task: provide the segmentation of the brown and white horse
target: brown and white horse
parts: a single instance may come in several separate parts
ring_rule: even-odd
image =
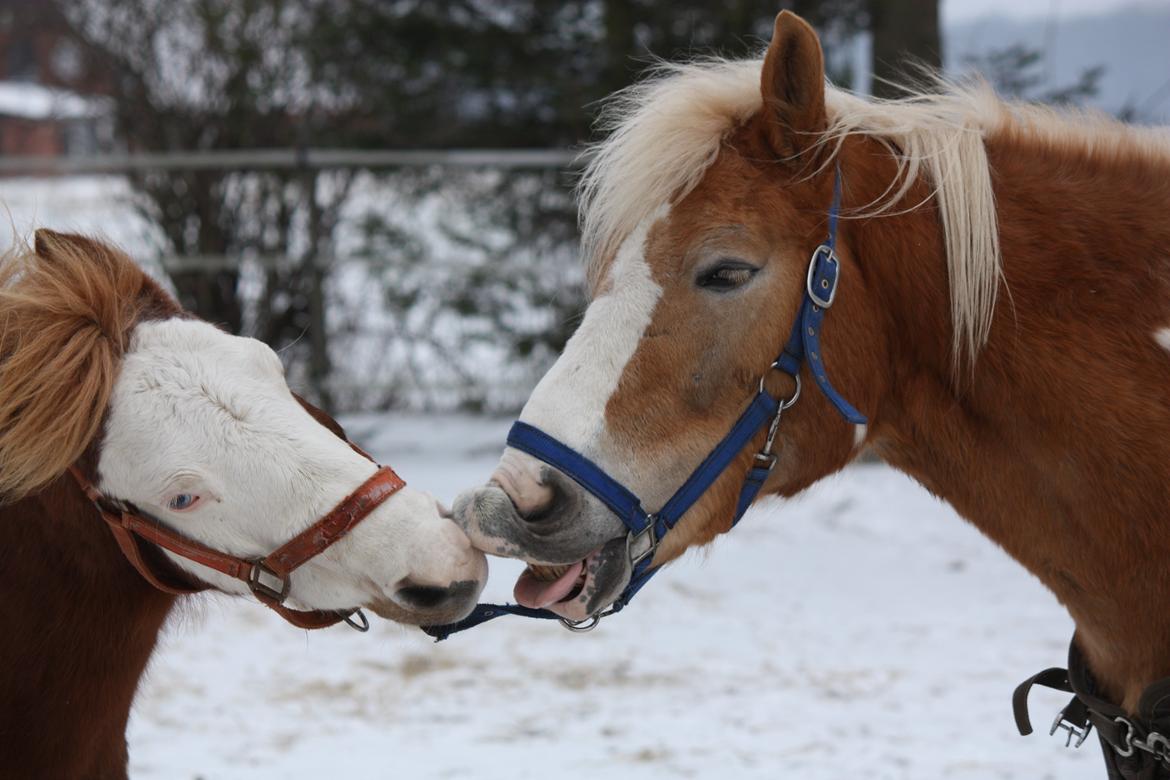
[[[127,772],[126,722],[138,682],[176,597],[153,587],[129,564],[99,513],[67,470],[73,464],[106,496],[130,503],[146,516],[198,543],[243,559],[263,557],[312,525],[374,474],[376,466],[348,445],[331,419],[299,402],[287,387],[279,358],[260,341],[232,336],[187,315],[125,255],[90,239],[38,231],[34,250],[11,255],[0,266],[0,536],[0,774],[13,778],[118,778]],[[346,535],[289,575],[288,603],[299,610],[348,612],[364,605],[385,618],[425,625],[460,617],[471,608],[486,578],[486,561],[432,499],[406,486],[391,494]],[[231,593],[248,594],[247,584],[189,560],[147,548],[173,574]]]
[[[811,27],[785,11],[763,59],[664,66],[655,77],[617,96],[609,108],[609,136],[594,149],[581,185],[581,221],[593,295],[580,328],[527,402],[520,418],[586,456],[640,497],[647,511],[660,507],[740,415],[764,375],[775,397],[791,396],[793,379],[768,368],[783,346],[801,303],[810,254],[824,239],[836,167],[843,175],[839,294],[820,339],[833,385],[869,419],[868,427],[846,423],[806,375],[800,401],[785,413],[778,440],[779,460],[763,492],[791,497],[869,449],[946,500],[1044,582],[1076,619],[1079,643],[1104,695],[1132,710],[1144,686],[1170,672],[1170,427],[1170,135],[1091,116],[1002,102],[985,86],[945,88],[894,102],[864,100],[826,85],[821,48]],[[611,604],[631,577],[622,522],[563,472],[509,447],[489,483],[458,498],[455,515],[481,549],[538,564],[517,582],[517,600],[580,621]],[[744,476],[765,435],[763,431],[664,540],[654,559],[659,565],[727,530]],[[543,581],[571,570],[578,580]]]

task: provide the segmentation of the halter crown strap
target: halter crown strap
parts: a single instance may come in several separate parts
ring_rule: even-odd
[[[807,360],[817,386],[845,419],[852,424],[866,424],[867,418],[853,407],[832,385],[828,378],[819,341],[824,317],[836,298],[840,272],[840,261],[835,252],[836,230],[841,198],[841,175],[839,166],[835,173],[833,201],[829,214],[829,232],[826,241],[815,250],[811,258],[807,275],[805,294],[788,340],[777,362],[778,369],[795,376],[799,373],[803,362]]]

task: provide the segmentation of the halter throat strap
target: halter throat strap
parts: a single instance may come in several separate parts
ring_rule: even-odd
[[[627,587],[608,610],[576,624],[549,610],[512,605],[479,604],[467,618],[454,624],[422,628],[438,641],[505,614],[559,620],[572,630],[587,630],[596,625],[600,617],[621,611],[658,571],[653,556],[664,537],[740,455],[766,425],[768,432],[764,447],[756,453],[742,485],[730,526],[734,527],[758,495],[777,460],[772,448],[782,413],[794,404],[800,395],[802,368],[807,360],[816,385],[847,422],[864,425],[868,420],[845,399],[829,381],[819,340],[825,314],[835,301],[840,275],[840,262],[834,249],[841,198],[841,171],[836,167],[832,200],[828,215],[828,237],[811,255],[800,308],[783,350],[759,382],[759,389],[730,430],[657,513],[647,512],[636,495],[585,456],[528,423],[516,421],[509,432],[506,444],[558,469],[609,508],[628,529],[627,546],[632,575]],[[765,388],[765,378],[773,369],[790,375],[796,383],[796,391],[787,399],[773,397]]]

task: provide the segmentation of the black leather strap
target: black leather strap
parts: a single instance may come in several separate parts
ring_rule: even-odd
[[[1054,723],[1052,731],[1062,728],[1070,732],[1070,742],[1076,737],[1078,746],[1090,729],[1097,729],[1109,780],[1170,780],[1170,741],[1167,751],[1158,756],[1150,747],[1159,739],[1170,736],[1170,677],[1153,683],[1143,692],[1136,715],[1132,715],[1121,708],[1099,697],[1096,684],[1074,638],[1070,646],[1068,669],[1051,668],[1032,676],[1018,686],[1013,695],[1013,710],[1018,730],[1024,736],[1033,732],[1027,708],[1027,698],[1032,688],[1037,685],[1072,694],[1072,698]]]

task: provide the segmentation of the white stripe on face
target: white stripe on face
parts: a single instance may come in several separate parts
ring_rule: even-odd
[[[639,225],[622,244],[607,276],[607,290],[589,305],[583,321],[554,365],[540,381],[521,413],[520,418],[580,452],[588,452],[599,439],[604,427],[605,409],[650,322],[662,289],[653,279],[644,255],[645,245],[650,228],[669,213],[669,206],[663,206]]]

